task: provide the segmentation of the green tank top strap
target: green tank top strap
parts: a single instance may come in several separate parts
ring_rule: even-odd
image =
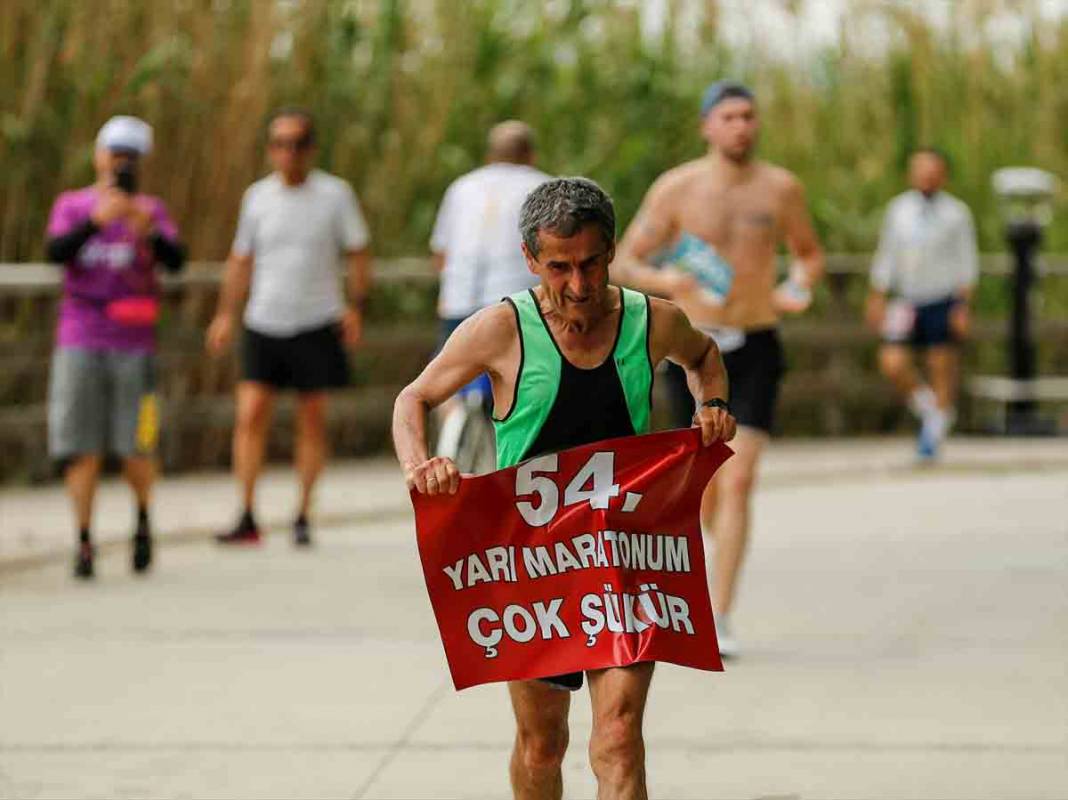
[[[623,321],[614,355],[614,359],[634,429],[636,434],[647,433],[650,428],[653,376],[653,368],[649,352],[650,306],[648,296],[623,287]]]
[[[516,314],[521,342],[521,356],[515,392],[511,409],[503,419],[494,419],[497,455],[497,468],[502,469],[519,463],[536,439],[553,406],[559,386],[561,367],[561,357],[540,317],[535,298],[528,290],[507,297]]]

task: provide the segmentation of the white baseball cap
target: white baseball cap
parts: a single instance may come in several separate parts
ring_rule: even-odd
[[[130,151],[142,155],[146,155],[152,150],[153,136],[151,125],[136,117],[120,115],[112,117],[101,128],[96,139],[96,148],[109,150]]]

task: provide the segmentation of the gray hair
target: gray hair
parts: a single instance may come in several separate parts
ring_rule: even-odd
[[[549,180],[536,188],[526,197],[521,209],[519,227],[524,243],[532,256],[537,257],[539,250],[538,233],[543,230],[567,238],[577,234],[581,228],[591,224],[598,226],[606,243],[610,245],[615,242],[615,217],[613,204],[609,196],[593,181],[582,177],[568,177]]]

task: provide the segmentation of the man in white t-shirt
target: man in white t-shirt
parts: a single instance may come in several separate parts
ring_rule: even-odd
[[[434,227],[431,240],[433,262],[441,277],[438,311],[441,322],[440,342],[444,342],[460,323],[471,314],[513,293],[535,286],[538,280],[528,269],[522,251],[518,225],[520,209],[527,195],[550,177],[533,167],[535,153],[533,132],[524,122],[510,120],[498,124],[489,132],[486,164],[456,179],[446,191]]]
[[[910,190],[894,198],[888,206],[871,275],[871,287],[866,310],[868,322],[883,337],[878,359],[881,372],[889,379],[921,421],[916,453],[925,461],[934,458],[952,423],[959,368],[959,343],[969,334],[971,297],[978,277],[978,256],[973,218],[966,204],[943,190],[948,176],[946,157],[940,151],[924,148],[913,153],[909,167]],[[924,350],[929,386],[915,367],[912,349]]]
[[[241,301],[248,295],[241,334],[241,376],[237,389],[237,408],[233,442],[233,466],[240,485],[244,509],[234,529],[216,538],[224,544],[257,544],[261,537],[253,512],[255,487],[263,462],[275,397],[279,389],[297,390],[295,462],[302,490],[293,532],[296,545],[310,545],[308,518],[313,489],[326,460],[327,391],[347,385],[349,378],[347,350],[356,347],[362,335],[362,309],[370,284],[369,233],[354,192],[344,180],[311,167],[316,153],[314,119],[303,109],[287,108],[274,112],[268,126],[267,154],[274,172],[250,186],[243,197],[238,228],[227,265],[217,313],[206,335],[210,352],[220,354],[233,342]],[[342,258],[347,266],[348,303],[343,294],[339,272]]]

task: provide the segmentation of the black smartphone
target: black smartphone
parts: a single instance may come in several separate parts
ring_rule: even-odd
[[[119,165],[114,174],[116,187],[127,194],[136,194],[137,190],[137,173],[135,165],[129,162]]]

